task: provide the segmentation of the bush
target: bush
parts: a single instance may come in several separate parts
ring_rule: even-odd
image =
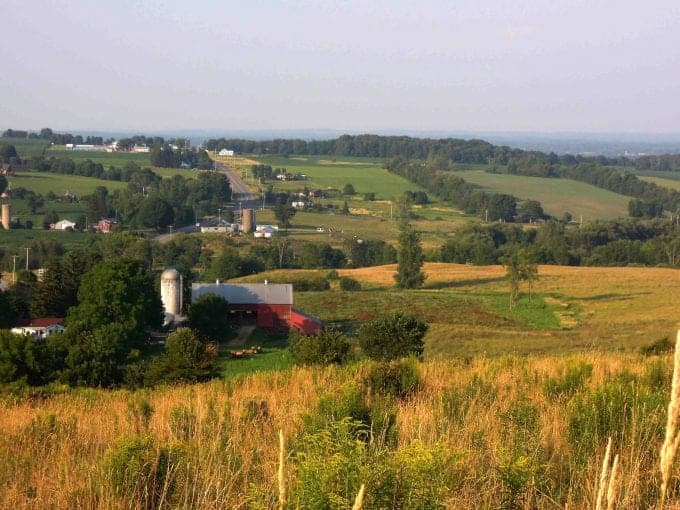
[[[341,277],[339,280],[339,286],[341,290],[346,291],[357,291],[361,290],[361,283],[356,280],[352,278],[348,277]]]
[[[339,332],[321,331],[314,335],[303,335],[296,332],[292,332],[290,338],[290,350],[293,361],[296,365],[317,365],[340,364],[346,362],[349,357],[351,350],[351,346],[349,340]]]
[[[154,384],[162,382],[195,382],[208,380],[218,374],[214,350],[208,348],[190,328],[180,328],[168,336],[165,352],[151,363],[146,375],[146,384]]]
[[[330,284],[327,279],[319,277],[318,278],[298,279],[292,280],[291,284],[292,283],[295,290],[300,292],[311,291],[324,291],[330,289]]]
[[[104,459],[104,470],[108,479],[106,485],[111,486],[117,496],[126,498],[140,508],[149,509],[159,508],[160,504],[163,500],[167,502],[175,489],[175,483],[179,474],[178,467],[182,466],[185,453],[179,448],[156,447],[152,438],[147,436],[122,437],[113,448],[106,452]]]
[[[640,347],[639,352],[646,356],[658,355],[665,354],[669,352],[672,352],[674,348],[674,344],[668,337],[664,337],[644,346]]]
[[[396,312],[376,319],[361,326],[358,333],[360,345],[366,354],[371,358],[381,360],[389,360],[414,355],[421,359],[424,348],[424,336],[428,328],[427,324],[410,314]]]
[[[401,398],[405,398],[413,394],[420,389],[422,385],[416,358],[409,358],[401,360],[395,360],[387,362],[376,363],[370,364],[367,372],[364,377],[364,385],[369,387],[372,391],[379,394]]]
[[[335,280],[339,279],[339,275],[337,270],[333,269],[334,270],[330,270],[326,275],[326,279],[329,280]]]

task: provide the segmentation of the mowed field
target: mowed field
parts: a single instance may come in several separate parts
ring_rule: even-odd
[[[39,194],[46,194],[51,191],[57,195],[62,195],[68,191],[74,193],[79,196],[90,194],[99,186],[103,186],[111,190],[126,188],[127,183],[118,181],[113,181],[73,175],[57,174],[41,172],[24,172],[22,171],[8,178],[9,183],[13,189],[20,188],[24,188]]]
[[[489,191],[511,194],[524,199],[532,199],[540,201],[545,211],[554,216],[560,217],[566,212],[570,212],[576,220],[582,215],[584,221],[591,221],[597,219],[611,219],[627,215],[627,206],[630,198],[580,182],[566,179],[546,178],[487,173],[481,170],[453,172],[458,176]]]
[[[336,160],[321,157],[293,156],[287,158],[265,156],[256,158],[263,164],[270,165],[274,168],[286,168],[289,173],[301,173],[310,177],[305,181],[295,181],[275,184],[277,189],[294,190],[304,187],[325,189],[330,188],[341,190],[346,184],[351,183],[358,194],[374,192],[377,199],[391,199],[402,194],[408,190],[414,191],[422,189],[416,185],[399,176],[390,173],[382,167],[382,162],[368,158],[344,158]]]
[[[680,322],[676,304],[680,296],[680,272],[674,269],[654,268],[606,268],[541,266],[530,302],[526,285],[521,286],[524,296],[514,311],[508,309],[508,287],[503,266],[474,266],[428,262],[424,267],[427,277],[424,290],[402,291],[394,289],[394,265],[338,271],[340,275],[349,276],[360,281],[366,290],[346,294],[336,290],[295,294],[296,306],[326,321],[349,329],[382,313],[399,310],[417,313],[431,324],[426,339],[426,358],[433,359],[481,355],[574,353],[585,350],[609,351],[616,350],[629,351],[673,335]],[[288,272],[272,272],[254,277],[258,282],[267,277],[271,282],[304,276],[304,270],[292,275]]]

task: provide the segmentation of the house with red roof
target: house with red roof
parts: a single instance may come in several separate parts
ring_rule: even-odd
[[[16,325],[11,330],[12,333],[23,335],[30,335],[37,339],[44,339],[56,333],[63,333],[66,329],[63,324],[64,320],[63,318],[51,317],[44,317],[42,318],[26,319],[18,321]]]

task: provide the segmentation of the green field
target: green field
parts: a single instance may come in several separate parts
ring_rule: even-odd
[[[96,163],[100,163],[108,168],[109,166],[122,167],[129,162],[133,162],[142,167],[147,167],[151,166],[150,153],[107,152],[101,151],[80,151],[66,150],[64,146],[54,146],[46,152],[46,157],[65,157],[77,161],[90,160]]]
[[[5,144],[13,145],[21,158],[31,157],[43,155],[50,146],[51,145],[49,141],[38,139],[14,138],[0,137],[0,143]]]
[[[531,177],[503,174],[493,174],[478,170],[460,171],[454,173],[469,182],[480,186],[484,189],[495,192],[511,194],[523,199],[534,199],[540,201],[547,213],[558,217],[569,211],[576,219],[583,215],[583,221],[589,221],[597,219],[611,219],[627,215],[627,206],[630,198],[588,184],[566,179]]]
[[[107,187],[109,190],[122,189],[128,185],[124,182],[105,180],[95,178],[71,175],[37,172],[21,172],[8,178],[9,183],[13,189],[20,188],[24,188],[43,195],[52,192],[59,196],[69,191],[74,193],[79,196],[90,194],[99,186]]]
[[[263,156],[255,158],[265,164],[270,165],[275,168],[286,168],[289,173],[301,173],[308,176],[308,180],[282,183],[276,183],[276,189],[289,190],[296,190],[304,187],[325,189],[330,188],[341,190],[347,183],[351,183],[358,194],[374,192],[377,199],[390,199],[402,194],[408,190],[422,190],[419,186],[403,178],[390,173],[382,167],[382,161],[368,158],[343,158],[339,160],[333,160],[322,157],[286,157]]]
[[[646,182],[650,182],[662,187],[680,191],[680,172],[678,176],[674,179],[670,177],[663,177],[647,176],[647,174],[638,174],[638,177],[642,180]],[[669,174],[672,172],[668,172]]]

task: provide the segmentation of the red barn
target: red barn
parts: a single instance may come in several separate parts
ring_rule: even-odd
[[[293,301],[293,284],[222,284],[218,282],[214,284],[206,284],[200,283],[192,284],[192,301],[205,294],[213,293],[222,297],[229,303],[229,311],[237,321],[250,322],[265,330],[273,332],[283,332],[294,328],[308,335],[321,329],[322,325],[320,321],[299,311],[292,309]]]

